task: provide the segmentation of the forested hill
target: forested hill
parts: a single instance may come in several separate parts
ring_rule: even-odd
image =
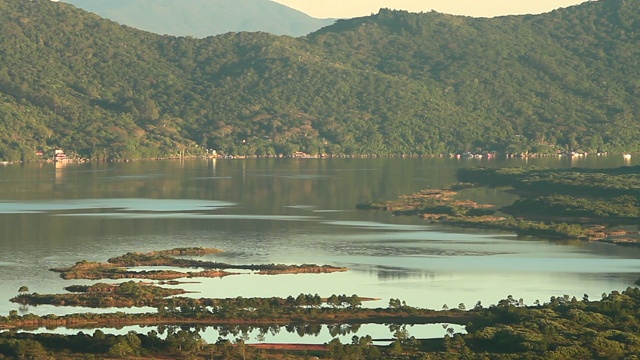
[[[302,36],[335,22],[331,19],[317,19],[296,10],[269,0],[109,0],[61,0],[83,9],[125,25],[159,34],[165,34],[183,36],[205,37],[235,31],[262,31],[279,35]]]
[[[154,35],[115,24],[67,4],[46,1],[0,0],[0,159],[32,158],[34,151],[59,147],[82,156],[124,158],[161,156],[198,152],[197,144],[232,154],[287,154],[300,150],[315,154],[433,154],[472,150],[553,152],[556,148],[582,150],[640,151],[640,2],[625,0],[595,1],[541,15],[479,19],[432,13],[417,14],[384,10],[373,16],[343,21],[303,38],[280,37],[262,33],[233,33],[200,39]]]

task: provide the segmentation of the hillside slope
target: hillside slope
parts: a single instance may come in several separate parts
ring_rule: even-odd
[[[201,39],[160,36],[128,28],[62,3],[0,0],[0,159],[32,158],[34,150],[61,147],[84,156],[122,158],[146,157],[199,152],[198,145],[233,154],[288,154],[299,150],[311,153],[396,155],[403,154],[436,154],[462,151],[549,152],[561,149],[640,151],[640,47],[640,2],[623,0],[593,2],[541,15],[478,19],[434,13],[415,14],[385,10],[371,17],[343,20],[303,38],[280,37],[263,33],[232,33]]]

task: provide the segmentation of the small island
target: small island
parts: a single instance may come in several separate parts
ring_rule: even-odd
[[[74,285],[64,288],[71,293],[56,294],[21,293],[9,301],[26,305],[41,305],[45,304],[59,306],[79,306],[96,308],[127,307],[140,307],[144,306],[155,307],[161,306],[165,304],[168,297],[187,293],[182,289],[175,289],[165,288],[148,283],[129,281],[121,284],[112,284],[98,283],[90,286],[84,285]]]
[[[26,286],[10,301],[26,305],[81,306],[99,308],[120,307],[149,307],[173,309],[177,307],[217,307],[225,300],[215,299],[180,297],[176,296],[188,293],[184,290],[177,288],[166,288],[161,285],[178,285],[185,282],[174,280],[182,278],[211,278],[236,274],[221,269],[239,269],[252,271],[257,275],[310,274],[329,273],[347,271],[347,268],[327,265],[304,264],[300,265],[269,264],[253,265],[235,265],[174,256],[197,256],[220,253],[222,250],[206,248],[176,248],[168,250],[154,251],[148,253],[132,252],[108,259],[105,263],[81,261],[68,268],[55,268],[49,270],[60,273],[62,279],[84,279],[91,280],[114,279],[142,279],[147,281],[129,281],[117,284],[98,283],[91,285],[74,285],[64,288],[70,293],[58,294],[47,294],[29,293]],[[317,295],[313,300],[314,306],[325,302],[336,304],[348,303],[352,305],[374,299],[356,297],[350,298],[322,299]],[[202,271],[149,270],[135,271],[136,267],[153,267],[204,268]],[[272,305],[284,306],[292,302],[272,301]],[[297,299],[297,304],[311,301]],[[156,285],[148,280],[158,280]]]
[[[225,270],[248,270],[260,275],[295,274],[312,273],[323,273],[344,272],[349,268],[326,265],[307,264],[297,265],[273,264],[262,264],[238,265],[184,258],[177,258],[172,255],[200,255],[218,253],[222,251],[216,249],[194,248],[179,248],[175,249],[143,253],[131,252],[120,256],[108,259],[106,263],[81,261],[70,267],[62,268],[52,268],[51,271],[58,272],[63,279],[87,279],[91,280],[110,279],[125,279],[172,280],[184,278],[208,278],[221,277],[236,274]],[[152,270],[136,271],[135,267],[172,267],[190,269],[205,269],[200,271]]]

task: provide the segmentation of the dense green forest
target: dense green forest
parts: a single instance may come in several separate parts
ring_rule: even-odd
[[[298,151],[336,155],[431,155],[467,151],[534,152],[542,153],[569,150],[640,151],[640,71],[640,2],[625,0],[596,1],[535,16],[513,16],[485,19],[452,16],[433,12],[417,14],[382,9],[377,15],[338,22],[305,37],[295,38],[258,33],[233,33],[200,39],[156,35],[121,26],[68,4],[46,1],[0,0],[0,160],[33,160],[36,151],[60,148],[73,155],[101,159],[113,159],[203,154],[203,148],[215,149],[222,154],[249,155],[291,154]]]

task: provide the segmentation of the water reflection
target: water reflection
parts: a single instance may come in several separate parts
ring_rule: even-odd
[[[378,266],[372,268],[369,270],[372,275],[376,275],[380,281],[393,281],[411,279],[433,278],[436,276],[435,273],[426,271],[414,270],[409,271],[405,268],[398,267]]]
[[[204,297],[265,297],[303,294],[354,294],[382,298],[381,302],[364,303],[369,307],[386,306],[387,299],[399,298],[414,306],[440,308],[443,303],[494,304],[511,293],[529,303],[564,294],[580,297],[627,288],[640,276],[640,250],[576,241],[549,241],[497,231],[455,228],[428,223],[416,217],[393,216],[384,212],[355,210],[355,204],[367,201],[393,199],[400,195],[451,184],[457,168],[481,165],[497,167],[524,165],[524,160],[388,159],[263,159],[243,160],[146,161],[127,163],[70,164],[59,170],[51,164],[31,164],[0,168],[0,314],[19,308],[8,301],[22,284],[39,293],[57,293],[70,284],[47,270],[52,267],[69,266],[80,260],[99,261],[131,251],[149,251],[177,247],[200,246],[221,248],[225,253],[206,256],[206,260],[234,263],[310,263],[348,266],[352,271],[337,274],[260,277],[246,274],[220,279],[198,279],[199,284],[184,284],[186,289]],[[551,158],[527,160],[531,166],[557,166],[609,167],[625,165],[620,157],[588,158],[573,161]],[[513,201],[513,195],[496,190],[472,189],[464,194],[478,201],[501,205]],[[86,309],[31,307],[29,312],[65,314]]]
[[[387,344],[400,335],[406,338],[413,336],[417,339],[443,338],[445,334],[466,333],[463,325],[446,324],[396,325],[372,324],[336,324],[332,325],[312,324],[301,324],[297,325],[263,325],[259,326],[241,325],[193,326],[188,325],[174,326],[124,326],[116,328],[100,328],[105,334],[118,335],[125,335],[130,331],[145,334],[155,331],[162,339],[181,330],[199,335],[208,343],[215,343],[221,340],[233,341],[237,339],[243,339],[247,344],[264,343],[301,344],[325,344],[337,337],[343,343],[350,343],[353,336],[371,336],[377,344]],[[33,333],[51,333],[69,335],[74,335],[81,331],[89,334],[94,328],[47,328],[41,327],[24,330]]]
[[[173,212],[200,211],[207,211],[232,206],[236,204],[229,202],[180,199],[152,199],[128,198],[126,199],[97,199],[53,201],[43,202],[30,201],[28,202],[0,202],[0,213],[7,214],[32,213],[38,213],[62,211],[68,212],[83,210],[74,214],[78,215],[84,214],[84,211],[95,209],[97,210],[116,209],[123,211]]]

